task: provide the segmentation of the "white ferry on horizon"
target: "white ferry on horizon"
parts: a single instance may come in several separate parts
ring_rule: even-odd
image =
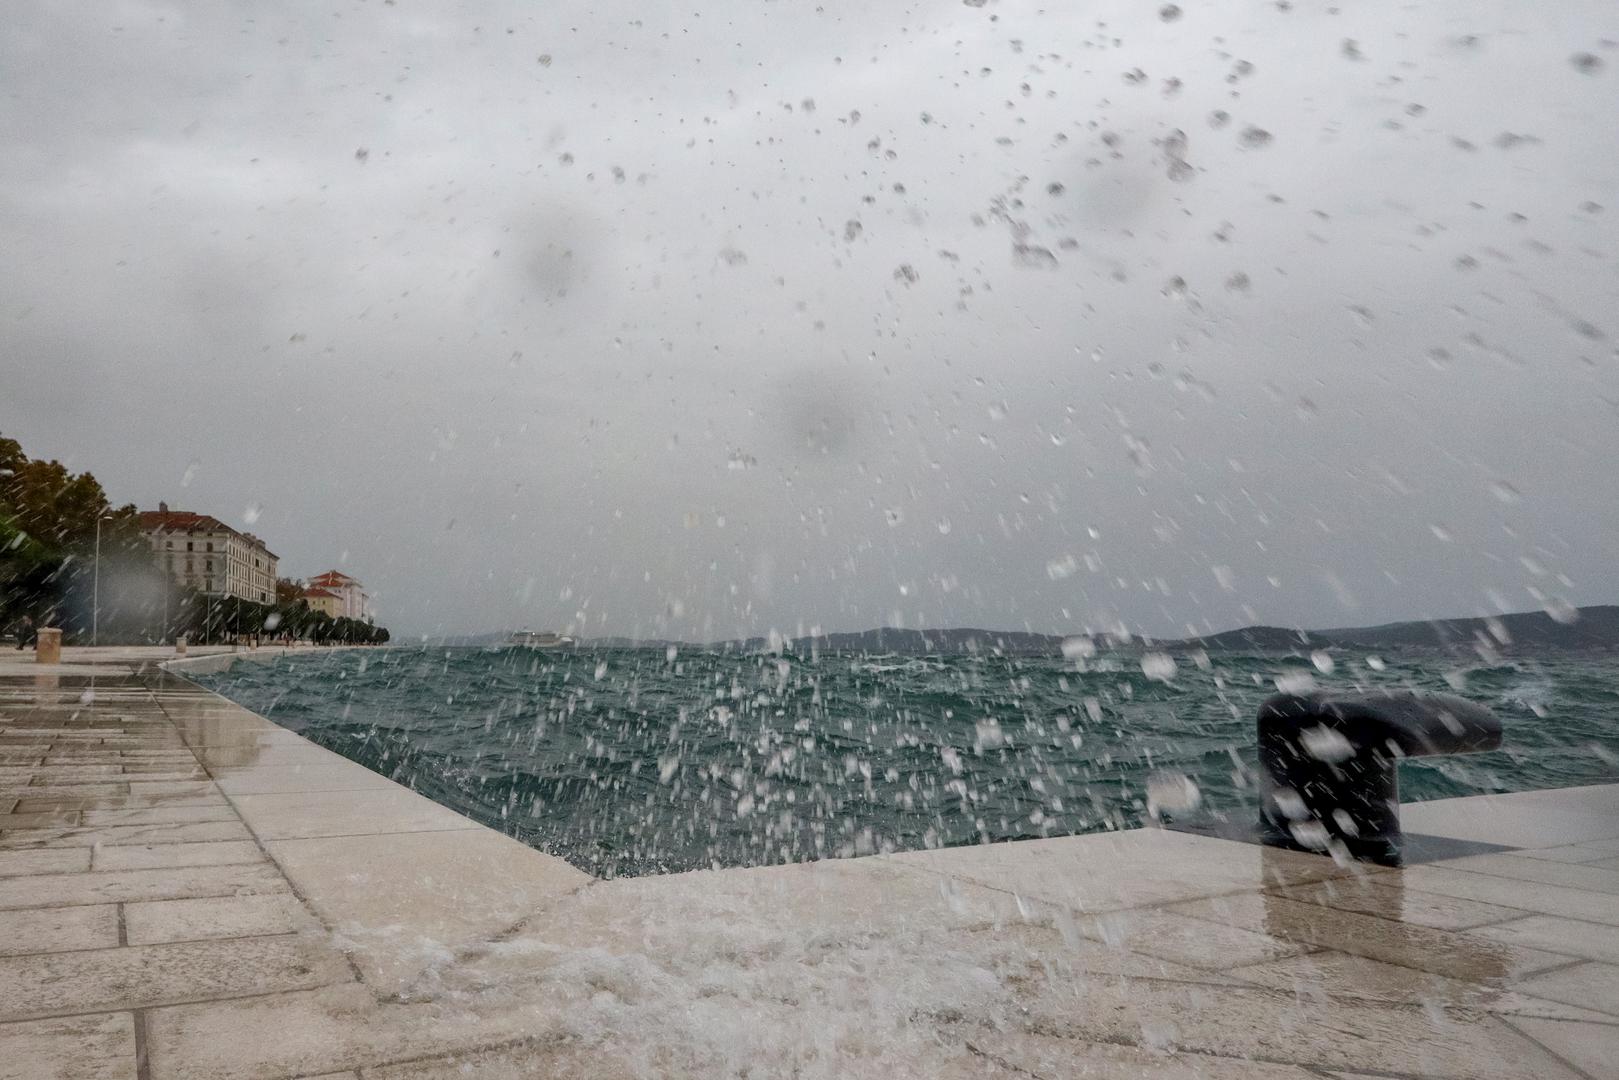
[[[512,632],[506,643],[509,646],[524,648],[562,648],[574,646],[575,642],[571,637],[550,632],[543,632],[524,629]]]

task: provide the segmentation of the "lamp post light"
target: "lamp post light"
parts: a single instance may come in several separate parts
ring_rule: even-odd
[[[93,571],[92,628],[92,638],[91,645],[95,646],[98,642],[99,610],[99,568],[101,537],[101,522],[112,515],[104,514],[98,516],[96,520]]]

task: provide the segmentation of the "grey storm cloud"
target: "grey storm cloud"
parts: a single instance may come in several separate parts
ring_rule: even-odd
[[[377,590],[386,623],[406,634],[520,626],[694,638],[892,623],[1176,634],[1252,621],[1319,626],[1613,600],[1619,512],[1610,473],[1619,452],[1619,206],[1619,11],[1610,3],[1435,3],[1390,10],[1194,5],[1166,22],[1153,4],[708,5],[678,11],[628,3],[23,3],[10,4],[0,46],[0,426],[30,449],[95,471],[117,500],[182,505],[239,521],[246,507],[293,575],[341,565]]]

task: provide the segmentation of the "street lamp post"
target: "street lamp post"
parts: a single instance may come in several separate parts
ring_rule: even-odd
[[[117,515],[110,513],[102,513],[96,518],[95,527],[93,570],[92,605],[92,647],[98,643],[99,618],[99,570],[102,522]]]
[[[99,567],[101,536],[101,525],[106,515],[101,515],[96,518],[93,575],[92,622],[92,647],[98,643],[99,608]]]

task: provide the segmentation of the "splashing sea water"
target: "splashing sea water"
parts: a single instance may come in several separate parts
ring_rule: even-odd
[[[1254,812],[1250,779],[1255,709],[1274,688],[1310,675],[1321,689],[1396,688],[1463,692],[1499,711],[1507,724],[1507,746],[1492,754],[1411,761],[1402,766],[1402,798],[1411,800],[1613,781],[1619,773],[1611,747],[1619,733],[1619,660],[1566,655],[1461,671],[1437,655],[1386,656],[1379,670],[1358,654],[1341,654],[1329,668],[1303,657],[1255,654],[1180,657],[1172,676],[1131,656],[1071,659],[991,656],[745,655],[697,650],[528,651],[439,648],[313,654],[236,668],[198,680],[251,709],[462,813],[603,877],[762,864],[1119,829],[1189,806],[1244,818]]]

